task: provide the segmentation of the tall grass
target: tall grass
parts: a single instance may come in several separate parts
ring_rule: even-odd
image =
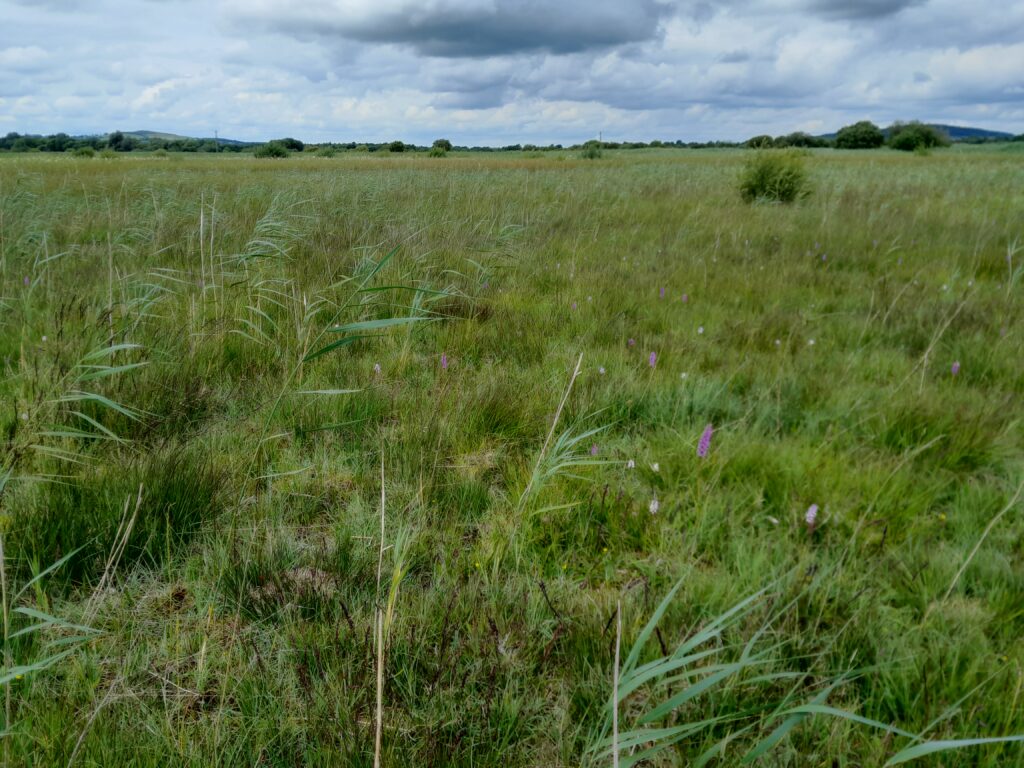
[[[640,665],[639,661],[677,591],[683,585],[681,580],[668,592],[637,637],[621,669],[619,665],[619,638],[617,634],[612,703],[597,741],[590,749],[599,759],[610,757],[613,765],[625,768],[658,758],[683,741],[709,745],[692,762],[699,767],[718,759],[741,764],[754,762],[771,751],[801,722],[815,716],[826,716],[877,729],[908,741],[907,746],[894,752],[885,762],[885,766],[897,765],[937,752],[960,750],[984,744],[1024,742],[1024,735],[924,741],[925,734],[948,716],[954,707],[947,709],[922,732],[915,734],[828,704],[829,697],[839,695],[844,684],[875,669],[850,669],[831,679],[817,680],[808,671],[794,668],[805,660],[778,658],[784,643],[769,645],[763,641],[772,634],[772,627],[795,606],[799,598],[792,600],[779,611],[767,610],[767,617],[744,644],[730,644],[731,630],[766,602],[767,590],[758,591],[709,621],[671,653]],[[619,706],[638,691],[649,695],[634,716],[634,725],[622,733],[618,726]],[[727,701],[726,705],[702,704],[702,699],[718,697]],[[619,620],[622,606],[615,613]]]
[[[1005,150],[955,148],[923,158],[888,151],[802,155],[814,192],[796,205],[748,205],[736,191],[749,151],[605,151],[599,162],[562,156],[295,155],[272,162],[236,157],[74,159],[38,156],[0,157],[0,477],[0,518],[9,609],[27,608],[84,628],[73,652],[7,686],[13,730],[4,740],[11,765],[411,765],[516,766],[633,763],[728,765],[884,764],[900,754],[947,767],[1020,765],[1022,746],[996,740],[1024,732],[1020,540],[1022,336],[1019,193],[1024,171]],[[4,672],[46,661],[75,633],[50,624],[11,642]],[[14,601],[18,589],[55,562],[59,567]],[[714,434],[705,456],[697,451],[708,423]],[[31,620],[14,612],[9,636]]]

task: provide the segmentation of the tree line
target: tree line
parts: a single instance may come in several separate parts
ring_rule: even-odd
[[[97,153],[152,152],[182,152],[205,153],[221,152],[252,153],[259,157],[275,158],[305,152],[327,156],[346,151],[377,153],[427,152],[432,156],[442,156],[452,151],[497,152],[542,152],[568,150],[596,153],[601,150],[663,148],[811,148],[868,149],[886,146],[903,150],[923,150],[950,145],[951,139],[936,127],[916,121],[896,123],[884,130],[868,120],[842,127],[834,136],[814,136],[802,131],[774,137],[766,134],[753,137],[744,142],[717,141],[695,142],[653,140],[649,142],[621,142],[592,140],[578,144],[512,144],[500,147],[454,145],[449,139],[438,139],[428,146],[395,141],[374,143],[340,142],[305,143],[295,138],[287,137],[263,143],[211,139],[142,137],[117,131],[105,136],[71,136],[66,133],[35,135],[12,132],[0,138],[0,152],[68,152],[83,156],[91,156]],[[987,143],[1007,140],[983,136],[960,138],[957,143]],[[1009,140],[1024,143],[1024,133]]]
[[[145,151],[208,152],[240,152],[252,149],[256,145],[212,139],[183,138],[179,139],[169,139],[154,137],[141,137],[117,131],[105,136],[71,136],[63,132],[50,135],[36,135],[11,132],[0,138],[0,150],[15,152],[77,152],[85,155],[102,151],[119,152]]]
[[[776,137],[760,135],[747,140],[744,145],[751,148],[830,147],[841,149],[873,149],[885,146],[904,151],[917,151],[949,146],[952,142],[949,136],[938,127],[916,121],[898,122],[884,129],[869,121],[861,121],[843,127],[833,136],[813,136],[803,132],[798,132]],[[1024,133],[1009,139],[987,136],[974,136],[957,139],[957,143],[968,143],[975,144],[1011,141],[1024,143]]]

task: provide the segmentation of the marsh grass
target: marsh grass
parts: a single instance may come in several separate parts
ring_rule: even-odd
[[[12,732],[4,738],[10,765],[373,765],[515,766],[605,764],[616,636],[621,640],[620,686],[686,648],[711,654],[623,694],[618,733],[622,761],[656,744],[646,729],[711,721],[650,757],[652,765],[692,764],[721,744],[706,764],[729,765],[762,747],[761,765],[881,765],[921,739],[1000,738],[1024,732],[1020,468],[1024,458],[1020,198],[1024,175],[1011,150],[954,147],[924,158],[892,151],[805,154],[815,193],[795,205],[747,205],[735,189],[749,151],[606,151],[598,163],[568,156],[349,153],[331,158],[299,154],[273,161],[236,157],[0,157],[0,524],[9,586],[66,557],[61,567],[10,604],[99,630],[52,666],[7,685]],[[920,757],[923,765],[1020,766],[1020,745],[990,742]],[[15,649],[6,669],[42,662],[63,631],[53,625]],[[657,706],[740,660],[750,661],[700,695],[658,712]],[[385,460],[386,526],[381,535],[381,457]],[[705,630],[755,594],[713,637]],[[706,457],[696,453],[707,423],[715,432]]]

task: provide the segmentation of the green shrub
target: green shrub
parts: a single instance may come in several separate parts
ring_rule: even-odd
[[[428,156],[434,158],[441,158],[447,156],[447,151],[442,147],[435,144],[428,152]]]
[[[405,151],[406,147],[402,141],[397,140],[391,142],[388,146],[389,152],[396,153],[400,153]]]
[[[759,135],[748,139],[745,143],[746,148],[760,149],[769,148],[774,145],[774,141],[772,137],[768,135]]]
[[[844,127],[836,134],[835,147],[842,149],[865,149],[881,147],[884,143],[885,137],[882,131],[873,123],[869,121],[862,121]]]
[[[592,140],[584,143],[580,156],[581,158],[590,160],[599,159],[603,156],[601,145],[598,141]]]
[[[254,154],[258,158],[287,158],[290,154],[289,149],[280,142],[276,141],[272,141],[257,148]]]
[[[453,146],[450,140],[441,138],[443,139],[438,139],[433,142],[433,147],[442,149],[446,152],[452,152]]]
[[[316,154],[321,157],[334,157],[336,154],[336,150],[332,147],[326,146],[328,147],[322,147],[318,149]]]
[[[94,148],[89,146],[82,146],[74,149],[73,155],[77,157],[91,158],[96,155]]]
[[[888,144],[894,149],[905,151],[925,151],[932,148],[949,146],[951,140],[942,132],[933,126],[914,121],[907,123],[896,123],[889,129]]]
[[[796,152],[766,149],[757,151],[745,165],[740,181],[740,190],[744,201],[767,200],[789,203],[809,195],[807,175],[802,154]]]

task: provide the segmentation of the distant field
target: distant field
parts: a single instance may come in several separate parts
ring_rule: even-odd
[[[261,161],[237,156],[0,157],[0,524],[2,534],[6,764],[46,766],[310,766],[373,765],[379,682],[383,766],[611,766],[610,706],[621,603],[619,741],[623,766],[652,743],[651,726],[676,743],[647,764],[736,766],[880,766],[919,736],[932,740],[1024,734],[1024,154],[1007,147],[958,147],[929,155],[821,150],[806,157],[814,193],[795,205],[743,204],[736,185],[747,151],[610,151],[597,161],[562,155],[340,156]],[[1024,745],[1000,743],[936,753],[915,765],[1024,766]],[[902,736],[833,712],[792,709],[811,702],[902,729]],[[642,630],[676,582],[682,583],[652,632]],[[674,654],[643,684],[638,666]],[[664,716],[643,716],[668,699]]]

